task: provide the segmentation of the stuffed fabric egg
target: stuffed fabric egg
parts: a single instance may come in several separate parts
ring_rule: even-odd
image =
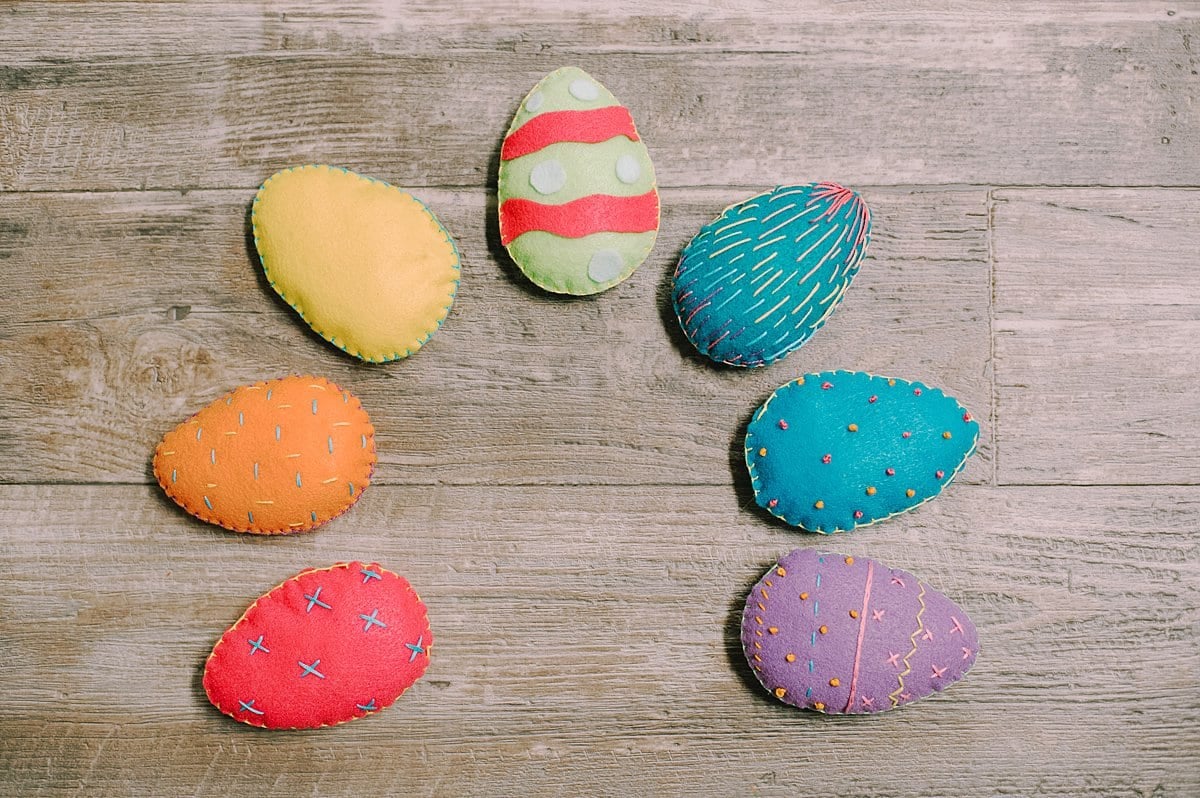
[[[500,240],[529,279],[547,291],[578,295],[594,294],[612,287],[626,279],[645,260],[654,245],[659,224],[659,199],[649,154],[636,129],[629,111],[601,84],[581,69],[569,67],[554,71],[538,83],[520,105],[502,145],[498,185]]]
[[[684,251],[676,270],[673,292],[674,309],[685,334],[702,355],[723,364],[747,367],[767,366],[800,347],[829,319],[855,276],[870,239],[870,212],[858,193],[828,182],[807,185],[781,186],[728,207],[717,219],[704,226]]]

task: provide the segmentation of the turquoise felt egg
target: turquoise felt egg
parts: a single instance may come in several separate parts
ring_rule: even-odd
[[[745,455],[757,503],[785,522],[814,532],[833,533],[875,523],[914,508],[935,497],[957,475],[975,449],[980,426],[954,398],[921,383],[849,371],[808,374],[779,387],[754,414],[745,438]]]
[[[856,274],[870,238],[871,214],[859,194],[833,183],[781,186],[728,207],[717,219],[704,226],[684,250],[674,277],[673,306],[685,335],[700,352],[716,362],[750,368],[769,365],[803,345],[830,317]]]

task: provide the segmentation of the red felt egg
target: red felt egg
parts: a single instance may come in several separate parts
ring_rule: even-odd
[[[210,701],[225,714],[250,725],[273,729],[308,729],[338,724],[365,716],[389,706],[426,671],[432,639],[425,605],[405,579],[376,565],[354,562],[303,571],[257,599],[234,625],[218,640],[206,662],[203,684]]]

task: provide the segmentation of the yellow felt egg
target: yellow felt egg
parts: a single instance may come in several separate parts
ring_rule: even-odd
[[[311,165],[282,170],[265,181],[253,202],[252,221],[255,243],[269,282],[285,301],[323,338],[350,354],[372,363],[405,358],[419,349],[441,325],[453,302],[459,281],[460,261],[456,246],[445,228],[421,201],[395,186],[338,167]]]

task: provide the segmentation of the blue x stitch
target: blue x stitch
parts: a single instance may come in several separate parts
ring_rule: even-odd
[[[324,679],[325,675],[321,673],[317,670],[317,666],[320,664],[321,660],[317,658],[311,666],[301,661],[297,661],[304,671],[299,678],[303,678],[309,674],[313,674],[319,678]]]
[[[361,614],[358,616],[366,622],[363,629],[364,633],[369,631],[373,625],[377,625],[383,628],[387,628],[387,624],[377,619],[378,610],[376,607],[370,615]]]
[[[372,578],[382,580],[382,578],[380,574],[373,570],[367,569],[360,569],[360,571],[364,576],[363,584],[369,582]]]
[[[376,711],[375,699],[373,698],[366,704],[356,704],[357,708],[364,711]]]
[[[239,701],[241,711],[247,711],[262,716],[264,712],[254,708],[255,699],[251,699],[250,701]]]
[[[420,635],[416,644],[405,643],[405,646],[411,650],[409,662],[413,662],[419,654],[425,653],[425,649],[422,647],[423,635]]]
[[[263,645],[264,635],[261,634],[257,640],[252,640],[248,639],[247,642],[252,646],[249,654],[251,656],[258,651],[261,651],[265,653],[270,653],[270,650]]]
[[[330,605],[320,600],[319,597],[322,589],[319,585],[312,595],[305,594],[304,598],[310,600],[306,609],[306,613],[310,613],[314,605],[320,606],[327,609],[333,609]]]

